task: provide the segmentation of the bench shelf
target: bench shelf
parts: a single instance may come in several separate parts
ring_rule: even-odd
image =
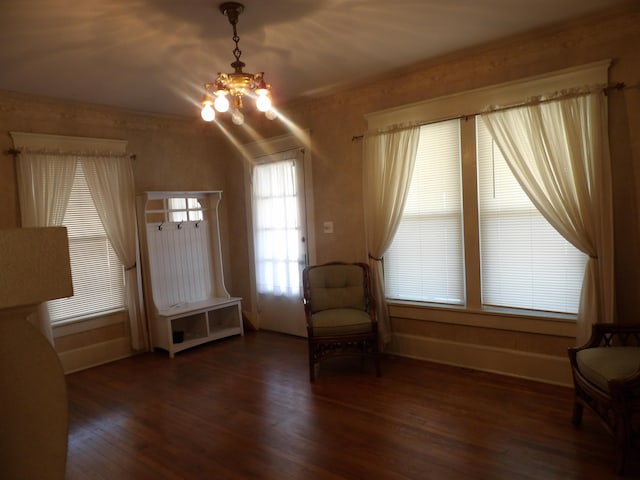
[[[178,352],[205,343],[230,336],[243,334],[243,328],[241,320],[241,299],[236,297],[228,298],[213,298],[203,301],[186,304],[179,304],[158,312],[153,333],[154,346],[168,351],[171,357]]]

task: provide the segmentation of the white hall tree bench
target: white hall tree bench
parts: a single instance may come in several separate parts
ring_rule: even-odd
[[[138,220],[143,268],[143,283],[152,347],[166,350],[172,358],[175,353],[197,345],[234,335],[243,335],[241,298],[230,296],[224,284],[218,215],[218,209],[222,196],[222,191],[199,191],[195,192],[146,192],[137,196]]]

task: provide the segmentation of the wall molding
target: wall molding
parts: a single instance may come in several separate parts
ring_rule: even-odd
[[[604,60],[499,84],[456,93],[370,113],[365,115],[369,131],[394,125],[427,122],[436,122],[474,114],[483,110],[492,105],[509,105],[525,101],[531,97],[554,93],[561,90],[579,87],[608,84],[608,72],[612,59]]]
[[[386,351],[394,355],[473,369],[563,386],[572,386],[572,379],[570,366],[568,358],[534,353],[452,341],[407,334],[393,334],[391,342]]]
[[[28,148],[36,150],[43,149],[80,151],[91,151],[121,153],[126,153],[128,140],[59,135],[25,132],[18,132],[10,131],[9,133],[13,140],[15,148]]]
[[[18,117],[24,117],[31,125],[35,120],[59,123],[71,122],[78,123],[84,126],[95,126],[103,128],[114,128],[120,131],[135,130],[139,131],[164,132],[168,129],[181,134],[210,136],[218,130],[209,125],[204,125],[196,111],[193,117],[147,112],[140,112],[122,108],[99,105],[69,100],[63,100],[30,94],[4,91],[0,91],[0,113],[7,112]]]
[[[128,338],[125,337],[90,345],[76,349],[58,353],[59,358],[65,374],[71,373],[129,357],[133,355]]]

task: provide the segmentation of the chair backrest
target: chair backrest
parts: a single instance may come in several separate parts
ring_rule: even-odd
[[[323,310],[343,308],[352,308],[366,311],[368,309],[369,285],[368,265],[361,263],[341,263],[334,262],[321,265],[308,266],[303,273],[303,281],[305,301],[312,314]]]

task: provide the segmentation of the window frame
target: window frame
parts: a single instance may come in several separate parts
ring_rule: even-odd
[[[114,250],[103,225],[100,220],[102,230],[99,235],[95,233],[88,235],[84,233],[78,236],[69,232],[69,226],[63,222],[63,226],[67,227],[71,263],[72,267],[72,281],[74,281],[74,293],[72,297],[56,299],[48,302],[50,321],[52,326],[105,316],[117,312],[126,310],[126,291],[124,266]],[[64,310],[66,303],[77,304],[73,299],[82,288],[80,287],[93,282],[82,281],[78,286],[78,276],[74,277],[74,249],[83,244],[97,242],[103,246],[107,260],[107,265],[101,265],[106,272],[117,268],[117,273],[120,277],[117,288],[120,294],[117,298],[121,301],[122,305],[115,305],[82,313],[56,318],[55,312]],[[79,177],[84,177],[84,172],[79,164],[74,177],[74,189]],[[105,274],[103,280],[108,280],[111,286],[115,280],[115,276]],[[99,218],[96,206],[92,199],[92,214]],[[85,264],[82,277],[86,278],[87,269]],[[108,266],[113,261],[116,265]],[[96,297],[92,295],[89,297],[95,299]],[[83,300],[82,304],[89,303]],[[67,204],[67,214],[68,212],[69,204]],[[84,254],[82,258],[88,258]]]
[[[388,300],[390,316],[427,320],[460,325],[471,325],[526,332],[575,336],[575,323],[576,315],[572,315],[498,307],[483,307],[481,291],[480,235],[478,217],[478,197],[475,140],[475,115],[496,104],[515,104],[529,98],[582,85],[592,85],[607,84],[611,59],[601,61],[513,81],[409,104],[365,115],[369,131],[387,128],[396,125],[435,123],[460,117],[461,142],[473,142],[473,148],[464,149],[462,156],[464,255],[466,294],[466,306],[431,304],[413,301]]]
[[[50,134],[10,131],[9,133],[16,149],[27,148],[34,151],[41,150],[72,152],[84,152],[112,154],[126,154],[128,142],[127,140],[89,137],[84,137]],[[122,312],[126,312],[126,305],[121,309],[114,309],[50,322],[51,328],[59,328],[66,325],[81,324],[82,322],[93,321],[100,318],[107,324],[111,324],[114,314],[118,315]],[[114,322],[120,322],[119,318]],[[87,328],[79,326],[80,329]]]
[[[404,281],[398,296],[387,296],[389,300],[406,300],[443,305],[462,306],[466,303],[464,268],[464,238],[463,217],[464,213],[462,167],[462,150],[460,119],[455,119],[422,126],[416,154],[416,163],[421,159],[426,160],[414,166],[411,184],[395,237],[385,255],[385,259],[398,255],[399,267],[404,266],[407,270],[385,268],[385,289],[389,289],[397,278],[411,278],[417,285],[434,284],[432,275],[426,275],[422,272],[437,270],[452,280],[451,285],[443,285],[436,281],[435,289],[424,295],[409,292]],[[408,249],[407,243],[422,251],[421,261],[414,261],[400,253]],[[444,256],[442,250],[434,251],[433,245],[415,232],[416,229],[431,233],[430,239],[451,254]],[[431,168],[438,168],[441,173],[443,167],[449,171],[445,180],[432,181],[436,178],[428,173]],[[403,229],[414,231],[413,235],[402,234]],[[408,242],[401,246],[393,246],[396,241]],[[443,261],[443,257],[456,259],[453,261]],[[436,156],[440,157],[434,162],[430,161]],[[420,165],[424,170],[421,176]],[[453,236],[454,242],[448,241]],[[414,179],[420,180],[414,184]]]

